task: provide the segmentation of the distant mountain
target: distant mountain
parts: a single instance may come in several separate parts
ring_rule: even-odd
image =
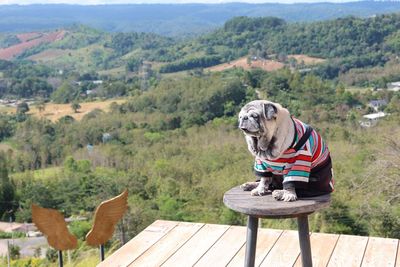
[[[330,19],[347,16],[368,17],[379,14],[396,12],[400,12],[400,2],[387,2],[359,1],[361,2],[339,3],[266,4],[250,4],[240,3],[218,4],[143,4],[90,6],[70,5],[28,5],[24,6],[12,5],[0,6],[0,32],[24,32],[65,27],[74,24],[83,24],[100,29],[112,32],[151,32],[168,36],[192,35],[206,32],[221,26],[232,17],[241,16],[259,17],[272,16],[284,19],[289,22],[300,21],[314,21]]]
[[[91,28],[87,26],[77,25],[54,31],[33,32],[22,34],[9,33],[0,35],[0,59],[28,59],[44,64],[53,69],[60,69],[67,72],[102,72],[102,74],[123,75],[128,72],[135,73],[149,67],[154,71],[161,73],[170,73],[214,66],[224,62],[231,66],[248,64],[248,59],[272,59],[295,65],[307,65],[304,55],[327,59],[330,65],[326,65],[329,78],[336,77],[340,71],[344,72],[350,69],[382,65],[400,55],[400,13],[379,15],[368,18],[347,17],[331,20],[306,23],[288,23],[282,19],[271,17],[254,18],[241,16],[230,19],[221,27],[211,32],[196,37],[179,40],[151,33],[111,33]],[[272,69],[263,61],[258,61],[263,69]],[[216,69],[227,69],[222,65]]]

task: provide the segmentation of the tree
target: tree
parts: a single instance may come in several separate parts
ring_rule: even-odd
[[[101,86],[98,90],[98,95],[103,96],[108,98],[122,96],[126,94],[128,88],[127,87],[123,82],[117,81],[116,82],[110,83],[106,83]]]
[[[45,110],[45,104],[46,104],[44,100],[41,100],[37,102],[36,106],[40,114],[41,113]]]
[[[28,104],[25,102],[23,102],[17,105],[17,113],[20,114],[24,114],[28,112],[30,110]]]
[[[74,111],[74,113],[78,113],[78,111],[81,107],[81,106],[78,102],[74,101],[71,105],[71,107]]]
[[[9,216],[13,216],[13,209],[14,209],[16,205],[15,200],[16,197],[15,192],[15,188],[14,184],[10,181],[8,174],[8,169],[6,157],[4,154],[0,154],[0,204],[1,202],[0,209],[0,220],[1,218],[9,220]]]
[[[79,88],[74,87],[72,86],[70,81],[65,81],[61,86],[57,88],[57,90],[52,93],[51,98],[54,102],[59,103],[68,103],[72,101],[78,97],[79,95]]]
[[[128,60],[126,67],[127,70],[131,72],[136,72],[136,74],[139,70],[141,65],[142,65],[143,61],[140,59],[134,58],[132,58]]]
[[[221,57],[217,55],[213,55],[211,56],[207,56],[192,58],[181,60],[171,63],[164,65],[160,68],[160,73],[167,73],[176,72],[184,70],[188,70],[196,68],[203,68],[208,67],[219,64],[221,61]]]
[[[20,258],[20,247],[16,245],[9,245],[10,255],[11,259],[15,260]]]
[[[246,60],[246,63],[249,65],[247,66],[251,66],[252,62],[252,60],[251,56],[248,56]]]
[[[84,239],[86,235],[90,230],[92,226],[92,225],[90,222],[86,221],[72,221],[69,226],[71,233],[79,239],[84,240]]]
[[[394,96],[393,96],[386,108],[385,111],[389,113],[400,113],[400,96],[396,95]]]

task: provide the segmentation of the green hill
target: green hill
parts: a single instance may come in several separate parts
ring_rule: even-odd
[[[171,72],[199,67],[205,67],[222,62],[230,61],[249,54],[267,57],[272,54],[303,54],[325,58],[347,58],[346,68],[379,65],[388,60],[387,55],[399,53],[400,47],[397,43],[399,38],[400,14],[388,14],[366,19],[351,17],[320,22],[306,23],[289,23],[281,19],[269,17],[259,18],[239,17],[229,20],[220,28],[211,33],[187,40],[179,41],[153,34],[139,33],[118,33],[112,34],[98,31],[85,27],[72,27],[63,40],[27,51],[21,58],[50,49],[62,49],[50,54],[53,64],[60,66],[69,64],[75,61],[90,66],[91,70],[111,69],[127,64],[132,59],[143,61],[166,62],[172,62],[176,65],[163,67],[162,72]],[[43,57],[40,55],[32,58],[39,61],[49,55],[45,53]]]

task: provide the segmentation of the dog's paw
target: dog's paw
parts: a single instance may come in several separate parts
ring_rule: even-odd
[[[268,192],[268,188],[264,187],[258,187],[256,188],[251,191],[251,195],[254,196],[263,196],[267,194]]]
[[[259,182],[247,182],[241,185],[240,186],[241,189],[243,189],[243,191],[250,191],[256,188],[257,188],[257,187],[259,184]]]
[[[283,191],[285,190],[274,190],[272,193],[272,197],[277,200],[282,200],[282,198],[284,193]]]
[[[295,201],[297,200],[297,196],[295,190],[293,189],[288,189],[286,190],[275,190],[272,192],[272,196],[277,200],[288,202]]]
[[[286,202],[290,202],[295,201],[297,200],[297,196],[294,190],[292,193],[292,191],[284,190],[286,192],[284,192],[282,200]]]

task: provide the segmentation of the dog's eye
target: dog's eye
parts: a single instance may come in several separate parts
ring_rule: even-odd
[[[258,114],[251,114],[251,118],[252,117],[256,119],[258,118]]]

